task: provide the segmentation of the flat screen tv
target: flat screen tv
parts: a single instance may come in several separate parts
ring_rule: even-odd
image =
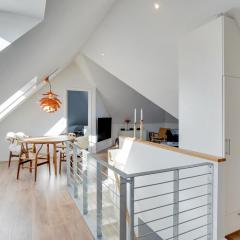
[[[112,121],[112,118],[98,118],[97,121],[97,132],[98,142],[111,138]]]

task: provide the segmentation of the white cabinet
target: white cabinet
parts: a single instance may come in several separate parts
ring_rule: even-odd
[[[190,33],[181,41],[179,49],[179,115],[180,147],[187,149],[214,155],[225,156],[227,160],[224,164],[225,172],[223,177],[225,186],[219,186],[219,201],[224,201],[225,223],[224,229],[226,234],[240,229],[240,127],[240,29],[234,20],[230,18],[222,16]]]
[[[181,41],[179,49],[179,146],[182,148],[200,152],[219,156],[223,156],[223,145],[222,141],[223,135],[223,103],[222,99],[223,87],[222,79],[223,73],[223,52],[222,25],[223,19],[219,18],[201,27],[190,33]]]
[[[225,190],[226,198],[226,228],[228,233],[240,229],[240,215],[239,217],[240,209],[240,78],[226,77],[224,78],[225,84],[225,139],[226,137],[225,145],[226,159],[227,159],[225,172],[226,178],[226,192]]]

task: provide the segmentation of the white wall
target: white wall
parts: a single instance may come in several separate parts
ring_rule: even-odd
[[[223,147],[223,78],[223,19],[221,17],[195,30],[182,39],[179,49],[179,111],[180,147],[187,149],[214,155],[224,156]]]
[[[76,59],[77,64],[88,80],[90,82],[97,88],[96,103],[96,108],[97,117],[112,117],[112,141],[108,140],[97,144],[98,150],[101,150],[110,146],[119,135],[120,128],[125,127],[124,119],[129,118],[133,124],[134,107],[137,109],[137,119],[140,120],[140,109],[143,108],[145,129],[147,132],[147,136],[149,131],[158,131],[160,127],[178,128],[178,120],[172,116],[161,108],[143,96],[120,80],[86,57],[82,55],[78,55]],[[132,124],[128,125],[132,127]]]
[[[173,117],[151,101],[140,94],[135,90],[110,73],[94,62],[87,58],[79,54],[76,59],[77,64],[84,73],[88,79],[88,81],[95,85],[99,92],[102,100],[108,112],[111,116],[113,118],[113,122],[117,124],[122,124],[127,117],[133,122],[134,108],[137,108],[137,118],[140,119],[140,109],[142,108],[144,112],[144,119],[145,123],[149,123],[170,122],[177,122],[176,118]]]
[[[41,97],[41,93],[46,92],[48,88],[47,85],[39,91],[21,105],[15,110],[11,113],[1,122],[0,127],[0,160],[5,162],[8,158],[8,144],[5,140],[6,133],[11,131],[16,132],[22,131],[28,135],[33,136],[40,136],[44,135],[53,127],[58,123],[66,118],[66,98],[67,94],[66,91],[74,89],[79,90],[87,90],[92,91],[92,86],[86,81],[84,77],[76,66],[72,64],[58,75],[55,79],[52,80],[52,87],[53,91],[57,93],[62,101],[62,106],[58,112],[51,114],[46,113],[41,110],[38,102]]]

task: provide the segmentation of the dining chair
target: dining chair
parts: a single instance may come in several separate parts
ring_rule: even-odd
[[[19,155],[21,151],[21,146],[22,145],[18,144],[16,134],[12,132],[8,132],[6,136],[6,140],[8,141],[9,145],[8,150],[9,148],[9,156],[8,163],[8,167],[10,167],[12,159],[15,158],[19,158]]]
[[[62,162],[66,162],[66,144],[64,143],[62,143],[58,145],[57,148],[59,149],[60,155],[59,171],[60,176],[61,175],[62,169]],[[76,138],[76,134],[74,133],[68,133],[68,136],[74,138],[74,139]],[[74,152],[70,151],[70,158],[72,162],[73,159],[73,153]]]
[[[28,148],[28,144],[24,143],[21,143],[21,152],[19,158],[18,168],[17,173],[17,179],[18,181],[21,167],[22,165],[24,169],[25,168],[28,168],[31,173],[33,168],[35,172],[35,181],[36,183],[37,175],[37,170],[39,166],[43,165],[48,164],[49,171],[49,175],[51,170],[50,167],[50,160],[49,145],[47,145],[47,153],[45,154],[41,153],[41,152],[43,145],[41,145],[37,150],[35,145],[34,144],[34,149],[37,151],[31,151],[33,150]],[[30,163],[29,167],[25,167],[27,166],[25,164],[29,162]]]

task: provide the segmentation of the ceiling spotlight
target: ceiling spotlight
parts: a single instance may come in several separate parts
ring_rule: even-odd
[[[105,54],[103,53],[101,53],[101,56],[105,56]]]
[[[154,3],[154,8],[158,10],[160,8],[160,4],[158,3]]]

